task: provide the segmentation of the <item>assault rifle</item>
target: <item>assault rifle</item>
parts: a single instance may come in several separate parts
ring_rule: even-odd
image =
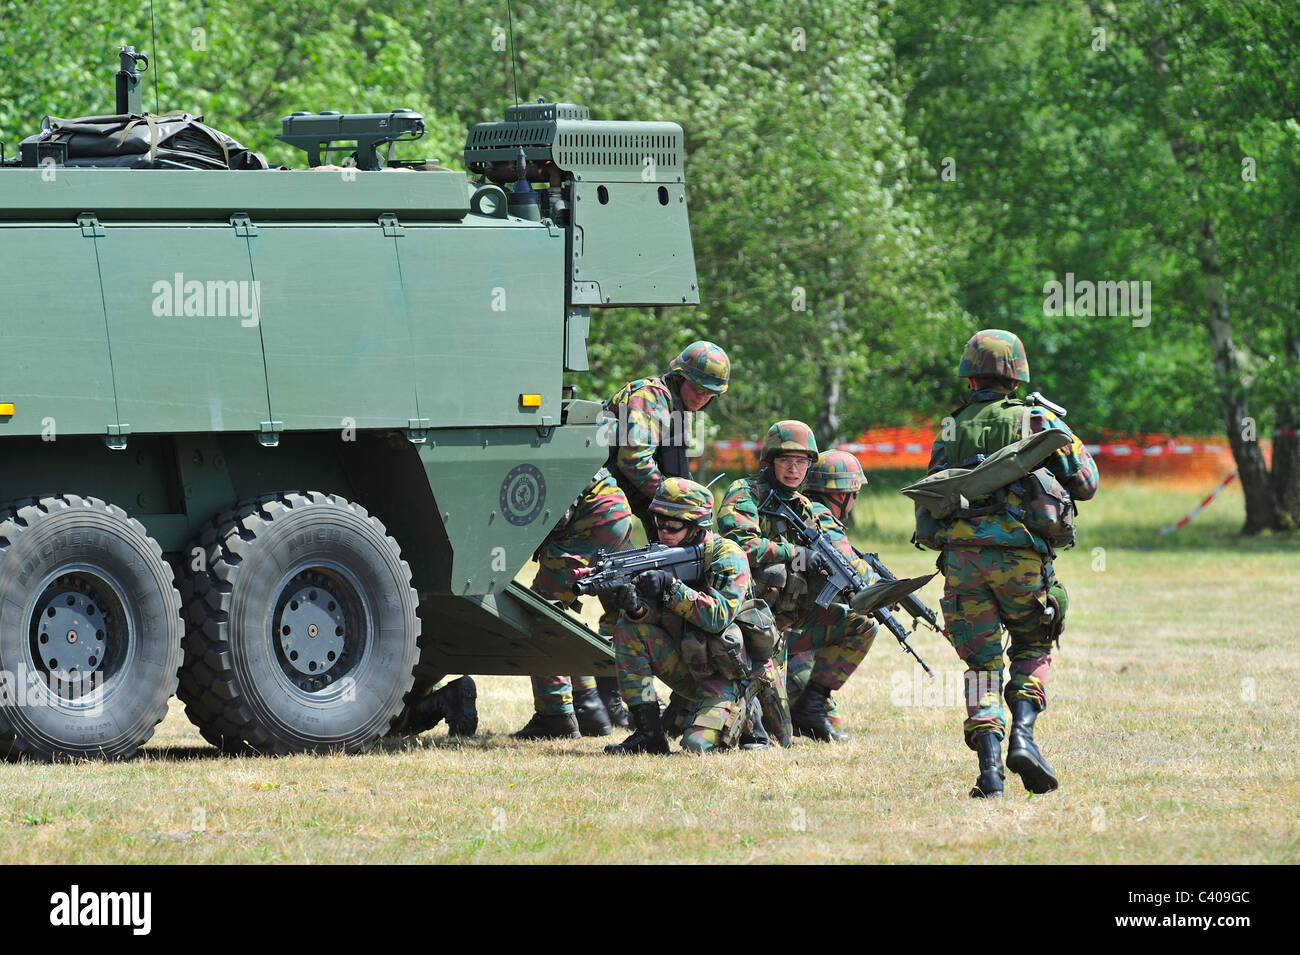
[[[821,558],[822,572],[828,579],[815,599],[816,605],[824,609],[829,607],[839,594],[846,591],[854,595],[861,594],[868,586],[855,571],[850,563],[818,529],[808,526],[792,508],[773,491],[768,496],[759,509],[760,514],[778,518],[785,522],[808,550]],[[895,581],[901,586],[887,591],[891,596],[882,601],[872,601],[873,606],[864,611],[885,626],[895,636],[903,650],[914,657],[926,673],[932,676],[932,671],[908,643],[906,630],[886,607],[897,599],[891,595],[910,587],[915,590],[930,578],[900,581],[877,560],[873,569],[888,581]],[[912,597],[919,606],[934,616],[920,601]]]
[[[897,602],[913,619],[913,631],[923,622],[936,632],[943,634],[943,628],[939,625],[936,613],[912,592]],[[899,579],[883,564],[876,553],[865,553],[854,548],[855,553],[868,564],[877,575],[885,580],[895,580]]]
[[[705,564],[702,544],[674,547],[653,543],[647,546],[637,549],[598,554],[589,571],[574,582],[574,592],[579,595],[611,595],[625,585],[632,584],[640,573],[651,570],[665,570],[686,584],[697,585],[703,581]]]

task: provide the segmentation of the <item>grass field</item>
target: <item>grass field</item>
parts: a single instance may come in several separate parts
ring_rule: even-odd
[[[976,761],[961,743],[961,666],[937,633],[919,631],[912,642],[940,678],[930,685],[886,633],[838,699],[853,736],[848,744],[829,746],[800,741],[790,749],[709,757],[604,757],[600,748],[612,739],[540,744],[509,739],[532,711],[527,679],[479,677],[480,735],[453,743],[442,728],[356,757],[224,758],[205,745],[176,704],[141,758],[126,764],[8,764],[0,805],[0,862],[349,862],[942,862],[1295,863],[1300,857],[1300,705],[1300,538],[1240,539],[1241,494],[1228,492],[1189,527],[1163,539],[1157,529],[1185,514],[1207,491],[1104,484],[1102,498],[1082,511],[1080,545],[1057,561],[1072,598],[1069,623],[1049,679],[1050,708],[1038,721],[1038,739],[1063,781],[1059,792],[1032,797],[1009,775],[1007,800],[988,803],[967,799]],[[903,575],[926,572],[934,557],[906,546],[911,511],[875,477],[854,537]],[[937,609],[937,581],[922,594]]]

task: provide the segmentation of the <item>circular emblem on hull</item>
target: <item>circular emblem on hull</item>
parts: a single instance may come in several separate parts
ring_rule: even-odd
[[[546,486],[544,478],[540,470],[531,464],[519,464],[510,470],[501,484],[499,497],[501,510],[507,521],[514,525],[521,526],[529,524],[534,521],[542,510],[546,497]]]

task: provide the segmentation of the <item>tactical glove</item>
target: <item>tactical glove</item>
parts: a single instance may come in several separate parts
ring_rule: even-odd
[[[636,588],[640,595],[648,599],[659,598],[670,588],[674,577],[671,573],[665,570],[647,570],[638,575],[635,582]]]
[[[644,611],[645,606],[639,595],[635,586],[629,583],[622,586],[617,590],[616,602],[620,609],[631,615],[639,616]]]
[[[822,555],[811,549],[803,546],[796,546],[794,550],[794,554],[791,560],[791,569],[798,573],[814,572],[824,576],[828,575],[829,568],[825,559]]]
[[[811,570],[823,576],[829,576],[831,572],[831,568],[826,558],[821,554],[815,551],[809,551],[809,565]]]

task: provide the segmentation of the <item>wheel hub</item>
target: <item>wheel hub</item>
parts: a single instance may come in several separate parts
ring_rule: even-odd
[[[314,678],[328,674],[342,660],[349,635],[348,617],[343,596],[337,583],[315,572],[307,571],[294,576],[286,588],[286,596],[275,621],[275,635],[282,658],[290,670],[303,677]]]
[[[50,673],[64,673],[71,677],[86,677],[98,671],[103,664],[106,645],[114,629],[114,616],[108,600],[90,583],[81,578],[61,577],[53,582],[39,598],[36,606],[34,643],[38,659]]]

